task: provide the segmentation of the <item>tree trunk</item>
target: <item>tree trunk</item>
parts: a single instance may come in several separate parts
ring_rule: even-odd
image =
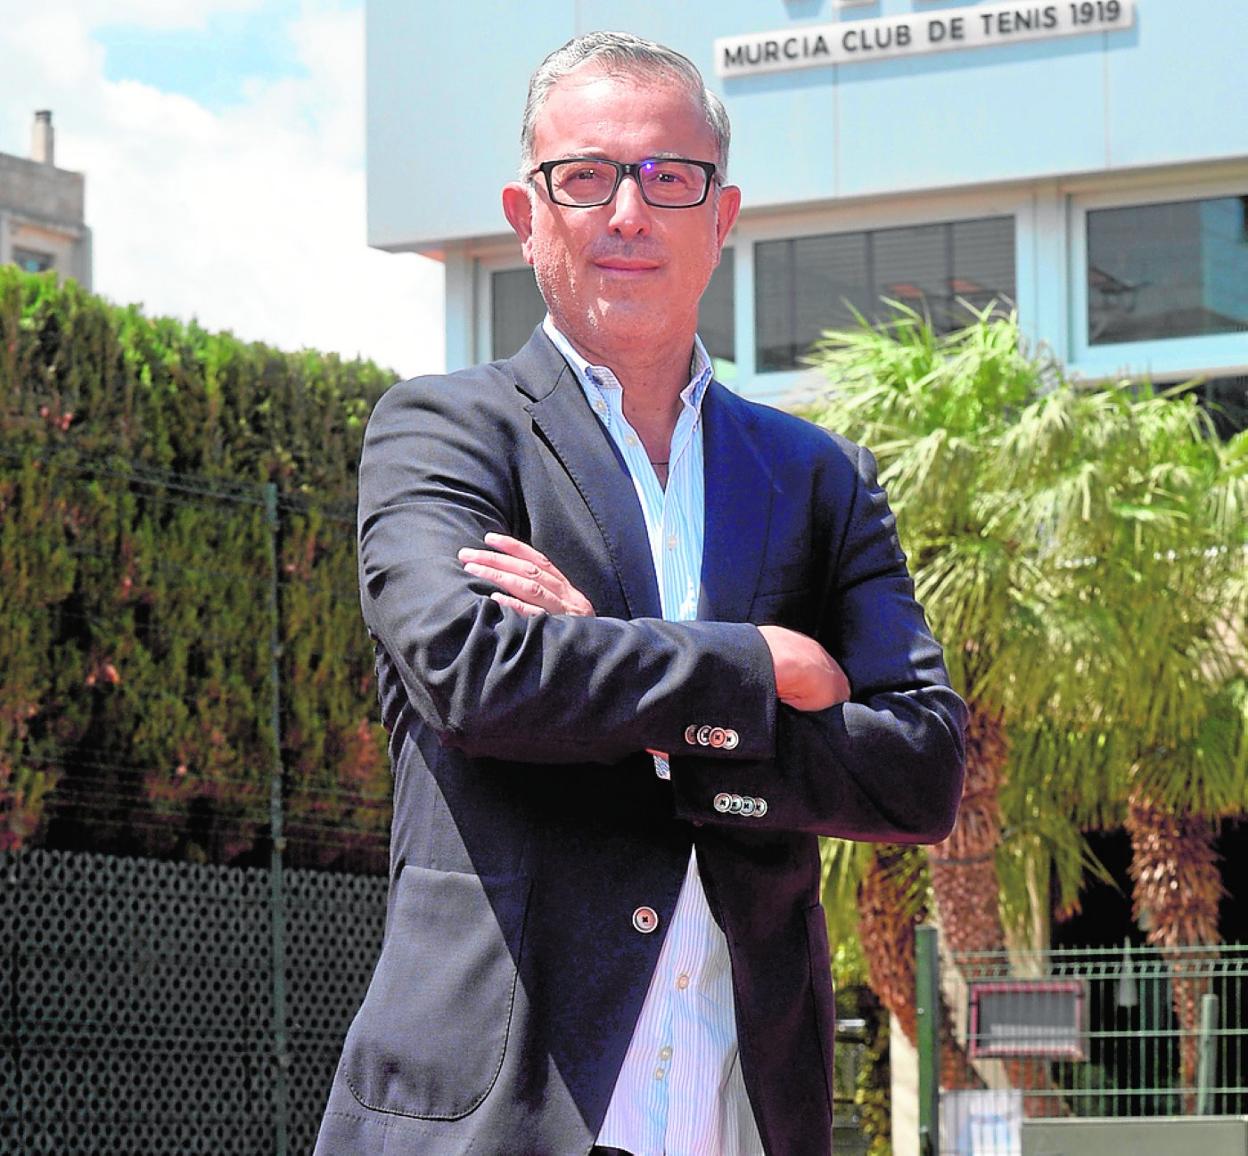
[[[889,1012],[895,1016],[910,1043],[917,1046],[915,930],[926,914],[923,854],[918,848],[883,844],[878,847],[859,889],[859,934],[867,964],[872,989]],[[941,1051],[941,1087],[948,1089],[979,1088],[983,1085],[969,1063],[964,1049],[956,1040],[950,1016],[942,998],[939,1030]]]
[[[1000,717],[985,714],[972,704],[966,739],[966,774],[957,822],[947,840],[930,849],[929,858],[934,892],[946,941],[968,979],[974,977],[975,960],[959,958],[969,953],[1004,951],[1005,943],[998,906],[999,884],[996,869],[996,853],[1002,837],[998,796],[1009,751]]]
[[[1008,758],[1008,745],[1001,717],[987,714],[971,703],[966,740],[966,774],[958,818],[948,839],[930,849],[929,858],[933,886],[944,936],[956,964],[967,981],[1000,974],[1006,947],[998,903],[999,887],[995,857],[1002,838],[998,797]],[[1068,1109],[1052,1082],[1047,1061],[1008,1057],[1003,1063],[1012,1086],[1024,1091],[1024,1112],[1028,1118],[1065,1115]]]
[[[1171,968],[1173,1008],[1180,1027],[1180,1063],[1186,1110],[1194,1112],[1199,1046],[1200,998],[1211,989],[1207,974],[1219,943],[1218,908],[1223,892],[1214,845],[1214,830],[1210,821],[1193,816],[1180,816],[1161,811],[1149,798],[1137,792],[1130,798],[1126,823],[1132,846],[1133,912],[1138,923],[1147,928],[1147,941],[1161,949]]]

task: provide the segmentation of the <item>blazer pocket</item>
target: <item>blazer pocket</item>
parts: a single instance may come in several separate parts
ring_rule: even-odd
[[[384,946],[363,1004],[348,1034],[342,1060],[343,1077],[359,1103],[372,1110],[427,1119],[457,1119],[471,1113],[485,1098],[498,1078],[509,1034],[530,885],[528,876],[480,878],[471,874],[444,872],[408,865],[400,873]]]

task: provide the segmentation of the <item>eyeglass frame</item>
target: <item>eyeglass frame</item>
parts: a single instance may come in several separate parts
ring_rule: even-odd
[[[705,203],[713,185],[721,186],[718,163],[689,158],[669,156],[646,157],[636,162],[621,162],[598,156],[568,156],[542,162],[529,171],[530,179],[540,172],[544,177],[548,195],[552,203],[560,207],[575,208],[594,208],[612,204],[624,179],[631,176],[636,184],[642,200],[651,207],[666,209],[682,209],[699,207]],[[707,175],[703,193],[697,201],[678,205],[658,203],[650,199],[639,177],[643,167],[658,162],[689,164],[702,170]],[[616,179],[608,195],[602,200],[590,202],[561,201],[556,197],[551,176],[552,169],[560,165],[578,162],[587,162],[610,165],[616,171]]]

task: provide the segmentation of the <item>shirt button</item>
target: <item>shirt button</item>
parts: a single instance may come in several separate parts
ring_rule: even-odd
[[[654,1078],[659,1081],[663,1080],[665,1076],[665,1072],[663,1068],[658,1068],[655,1072]]]
[[[605,413],[607,408],[605,401],[599,400],[594,403],[594,409],[599,413]]]
[[[670,1059],[672,1055],[672,1048],[669,1046],[665,1046],[660,1050],[659,1055],[660,1059],[665,1061]]]
[[[672,534],[667,539],[666,545],[669,550],[675,550],[678,540],[676,535]]]
[[[688,974],[680,974],[676,980],[676,986],[678,990],[685,990],[688,988],[690,980]]]
[[[639,443],[636,437],[630,434],[626,438],[626,444],[631,447],[634,447]]]

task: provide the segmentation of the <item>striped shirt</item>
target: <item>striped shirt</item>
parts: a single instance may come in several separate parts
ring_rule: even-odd
[[[651,984],[596,1142],[643,1156],[762,1156],[762,1146],[745,1089],[739,1062],[729,955],[725,937],[710,913],[693,852]],[[623,388],[610,369],[585,362],[547,316],[542,327],[576,374],[590,404],[624,457],[643,512],[665,620],[686,621],[696,619],[704,534],[704,486],[701,405],[713,371],[703,344],[695,338],[690,382],[681,393],[682,407],[669,446],[667,486],[662,487],[641,441],[623,413]],[[665,761],[656,757],[656,775],[671,777]]]

